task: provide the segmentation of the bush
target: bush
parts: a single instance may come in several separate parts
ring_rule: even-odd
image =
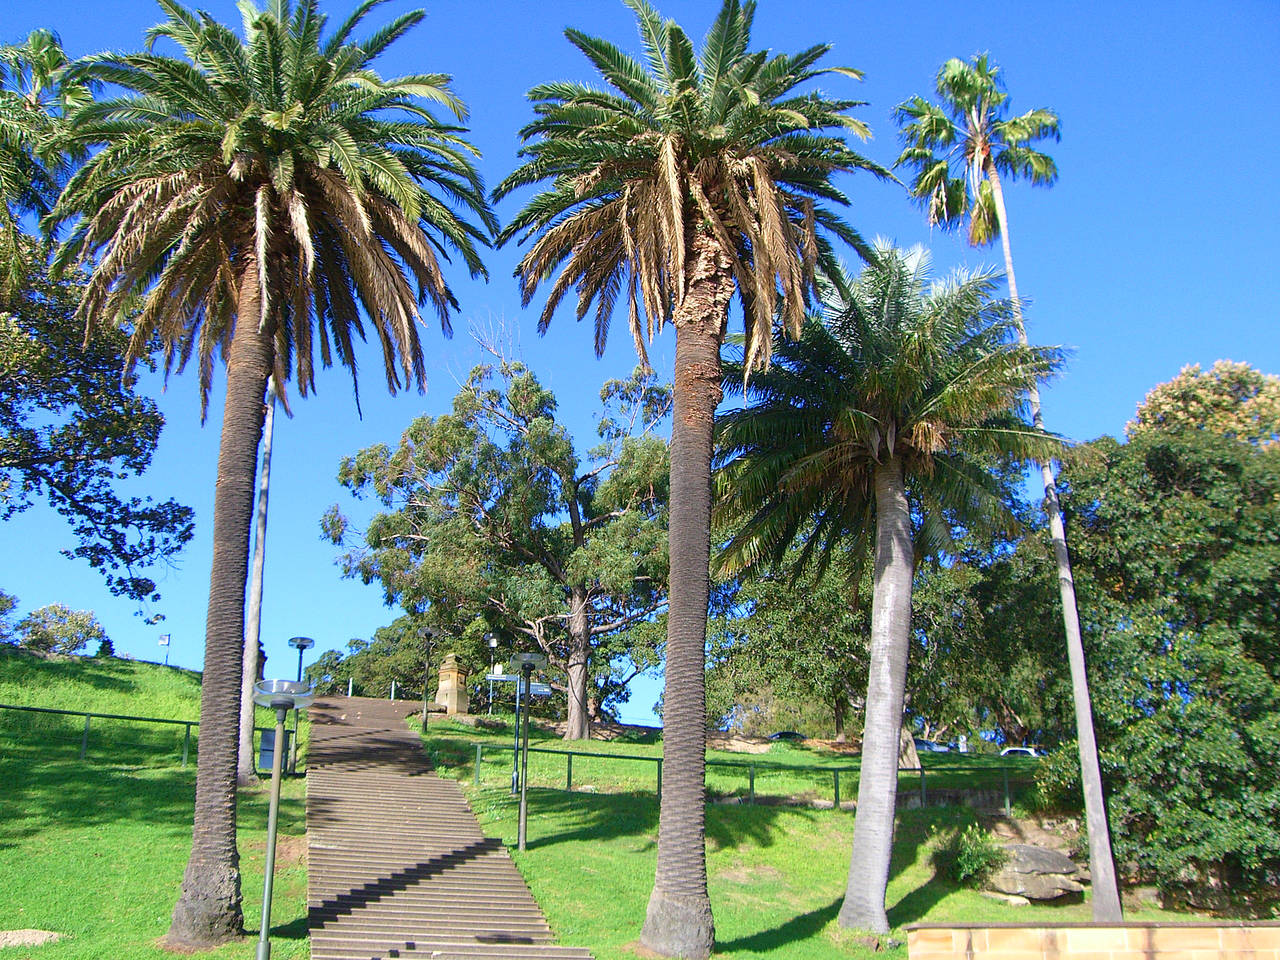
[[[950,835],[946,841],[937,848],[934,859],[935,865],[950,879],[957,883],[978,886],[1007,863],[1008,854],[990,835],[977,824],[970,824],[962,830]]]

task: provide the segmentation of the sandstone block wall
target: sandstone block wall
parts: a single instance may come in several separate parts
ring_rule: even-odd
[[[1175,924],[1132,923],[1109,926],[1070,924],[1047,926],[1016,924],[990,925],[914,925],[907,927],[909,960],[1280,960],[1280,922],[1251,923],[1223,922]]]

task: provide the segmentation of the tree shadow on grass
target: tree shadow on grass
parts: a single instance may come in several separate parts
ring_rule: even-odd
[[[838,897],[827,905],[792,918],[775,927],[729,941],[716,942],[715,953],[725,953],[740,950],[762,953],[778,950],[791,944],[813,938],[838,915],[843,897]]]
[[[61,753],[49,758],[38,744],[9,742],[3,745],[4,755],[0,762],[0,782],[6,785],[0,796],[0,849],[11,847],[21,839],[41,832],[51,823],[84,827],[125,820],[151,824],[163,837],[189,835],[193,809],[195,764],[183,769],[176,765],[158,769],[78,761]],[[265,787],[240,793],[240,816],[245,825],[265,823],[268,798]],[[303,800],[285,797],[281,802],[281,820],[285,823],[303,818]]]
[[[529,787],[529,838],[527,846],[532,849],[557,843],[657,834],[659,799],[652,793],[616,793],[602,794]],[[786,835],[776,822],[783,813],[804,814],[809,812],[793,808],[739,805],[725,806],[708,805],[706,820],[707,843],[714,848],[733,847],[745,841],[768,847]]]

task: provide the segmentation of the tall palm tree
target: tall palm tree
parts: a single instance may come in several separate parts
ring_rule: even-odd
[[[48,214],[57,198],[60,182],[70,167],[59,134],[62,117],[70,110],[90,102],[90,87],[76,77],[56,34],[42,29],[33,31],[24,43],[0,46],[0,307],[14,294],[21,282],[23,258],[19,253],[20,216],[27,214],[42,217]]]
[[[625,0],[637,17],[645,58],[641,63],[606,41],[571,29],[565,35],[591,62],[611,90],[570,82],[545,83],[529,91],[537,117],[522,130],[524,163],[494,190],[499,198],[526,186],[546,184],[503,231],[500,240],[533,240],[517,270],[526,306],[545,279],[551,283],[539,326],[544,331],[558,305],[576,288],[579,320],[594,311],[596,351],[603,351],[615,304],[625,299],[636,349],[644,360],[645,342],[668,324],[676,326],[670,541],[671,582],[666,659],[664,754],[667,760],[661,807],[656,877],[641,940],[664,955],[707,956],[715,935],[706,887],[704,828],[705,705],[703,683],[709,580],[710,467],[714,413],[722,396],[720,351],[735,293],[743,306],[748,369],[761,369],[769,360],[775,314],[787,330],[798,333],[818,275],[836,274],[832,236],[867,254],[863,239],[831,209],[849,202],[832,180],[839,171],[866,170],[885,178],[889,173],[849,149],[841,134],[869,135],[866,126],[848,115],[859,103],[797,88],[826,73],[858,78],[857,70],[815,66],[829,49],[822,44],[793,55],[748,50],[755,3],[725,0],[699,52],[677,24],[664,20],[646,0]]]
[[[752,379],[746,390],[751,405],[720,418],[717,518],[737,527],[719,560],[729,572],[780,561],[798,535],[809,539],[799,559],[828,558],[839,544],[856,554],[871,551],[874,574],[868,690],[854,841],[847,890],[838,921],[843,927],[888,931],[884,900],[889,870],[906,671],[910,642],[911,594],[916,556],[947,551],[952,524],[1000,526],[1012,523],[988,465],[999,460],[1047,455],[1058,443],[1017,415],[1026,389],[1058,363],[1057,351],[1017,344],[1010,301],[993,299],[996,277],[986,273],[929,286],[927,256],[919,249],[905,254],[883,245],[843,301],[833,302],[826,320],[807,323],[800,342],[777,344],[773,369]],[[735,384],[740,368],[728,367],[726,384]]]
[[[1058,176],[1053,158],[1033,147],[1039,140],[1059,138],[1059,117],[1043,107],[1012,117],[1007,117],[1008,96],[996,65],[983,53],[968,62],[953,58],[941,67],[935,83],[940,105],[917,96],[900,105],[896,112],[905,146],[896,164],[914,167],[917,173],[909,189],[925,208],[930,222],[947,228],[966,222],[971,245],[987,245],[999,236],[1020,339],[1027,342],[1013,262],[1002,178],[1025,177],[1037,185],[1051,185]],[[1058,574],[1063,618],[1072,682],[1090,853],[1093,916],[1100,922],[1120,921],[1122,912],[1106,815],[1073,577],[1057,486],[1050,460],[1039,463],[1045,490],[1045,504]],[[1034,424],[1043,427],[1039,390],[1033,385],[1028,395]]]
[[[173,41],[184,57],[102,54],[85,62],[89,75],[124,89],[125,95],[91,105],[74,115],[77,142],[101,147],[67,185],[53,218],[79,217],[57,260],[94,262],[81,313],[89,326],[132,318],[129,363],[147,354],[153,337],[163,344],[165,374],[197,357],[203,412],[219,354],[228,365],[213,523],[214,549],[206,630],[193,846],[168,937],[176,944],[209,944],[235,936],[242,927],[235,827],[237,742],[249,525],[267,379],[273,376],[282,404],[290,379],[304,397],[313,387],[316,344],[323,366],[337,361],[356,375],[355,339],[371,329],[382,347],[388,389],[424,383],[425,363],[418,332],[419,306],[430,304],[447,333],[455,302],[439,263],[448,247],[460,253],[473,276],[484,272],[476,250],[485,235],[457,209],[496,230],[461,127],[440,122],[421,104],[424,98],[465,116],[446,76],[431,73],[383,80],[371,62],[424,17],[421,11],[402,15],[358,43],[351,34],[378,0],[365,0],[328,38],[314,0],[273,0],[264,10],[242,3],[243,35],[172,0],[159,0],[168,19],[149,31],[149,41]]]

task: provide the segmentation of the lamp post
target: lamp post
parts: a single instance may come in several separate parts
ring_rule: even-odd
[[[498,641],[497,637],[492,633],[486,633],[485,638],[489,646],[491,657],[491,665],[489,673],[490,678],[488,682],[489,687],[488,710],[488,714],[492,716],[494,691],[492,677],[495,672],[495,658]]]
[[[424,661],[424,678],[422,716],[423,731],[425,735],[428,724],[428,694],[430,678],[430,660],[433,640],[438,636],[438,632],[428,626],[424,626],[419,631],[419,635],[422,640]]]
[[[297,682],[302,683],[303,657],[304,651],[314,645],[315,641],[309,637],[296,636],[289,639],[288,644],[298,649],[298,659]],[[289,771],[296,774],[297,747],[299,724],[298,712],[295,708],[294,713],[293,735],[291,747]]]
[[[544,655],[536,653],[516,653],[508,666],[512,673],[519,671],[520,677],[517,688],[518,720],[517,733],[520,737],[519,724],[519,714],[523,712],[523,741],[520,757],[519,790],[520,794],[518,828],[518,849],[523,852],[526,848],[527,804],[527,770],[529,746],[529,703],[531,676],[535,667],[542,668],[546,667],[547,659]],[[523,710],[518,709],[523,701]]]
[[[254,685],[254,703],[273,709],[276,713],[275,746],[272,759],[272,774],[264,880],[262,917],[256,960],[269,960],[270,953],[269,937],[281,778],[283,762],[283,743],[286,719],[289,710],[306,709],[315,697],[309,684],[279,680],[263,680]]]

